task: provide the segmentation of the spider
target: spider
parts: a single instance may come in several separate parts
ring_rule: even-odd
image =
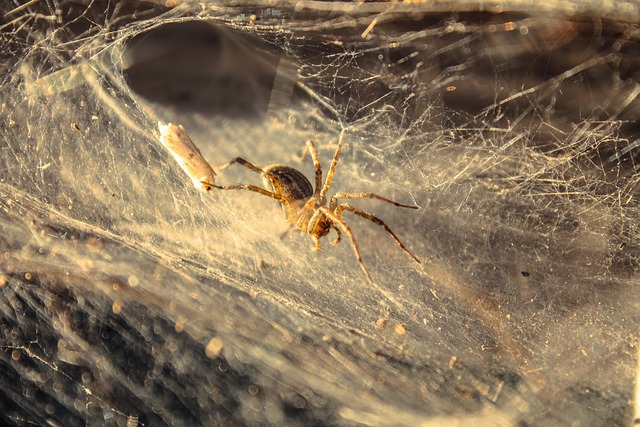
[[[337,148],[324,183],[322,169],[315,145],[312,140],[307,141],[303,156],[309,151],[315,168],[315,188],[302,173],[291,167],[275,164],[261,168],[239,157],[233,159],[220,169],[225,169],[233,164],[239,164],[261,175],[263,184],[269,190],[250,184],[224,185],[211,185],[215,188],[224,190],[245,189],[265,195],[279,201],[290,225],[283,238],[291,228],[305,232],[310,235],[316,245],[312,249],[317,252],[321,247],[320,239],[325,236],[333,229],[337,234],[336,240],[331,242],[335,245],[341,241],[343,231],[348,236],[359,265],[369,282],[373,280],[363,261],[352,230],[342,217],[343,213],[347,211],[370,221],[385,229],[402,250],[418,263],[419,259],[408,250],[394,233],[382,220],[375,216],[340,200],[363,198],[376,199],[402,208],[417,209],[417,206],[404,205],[376,194],[367,192],[335,193],[327,205],[327,193],[334,175],[345,134],[344,128],[340,135]]]

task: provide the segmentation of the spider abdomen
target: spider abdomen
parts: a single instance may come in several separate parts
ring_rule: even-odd
[[[268,178],[263,178],[263,182],[266,187],[270,188],[273,192],[282,194],[289,202],[300,201],[307,201],[313,194],[313,187],[307,178],[300,172],[293,168],[277,164],[266,167],[264,170],[275,178],[281,188],[275,188]]]
[[[289,203],[289,211],[284,203],[282,207],[290,221],[294,217],[298,210],[314,193],[313,187],[307,178],[300,172],[294,168],[278,164],[274,164],[264,168],[265,172],[271,175],[280,188],[277,188],[269,178],[263,176],[263,185],[276,194],[281,194]]]

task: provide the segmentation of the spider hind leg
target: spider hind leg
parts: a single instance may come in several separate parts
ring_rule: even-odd
[[[366,198],[373,199],[385,202],[393,205],[399,207],[411,209],[418,209],[418,206],[402,204],[387,198],[374,193],[366,192],[360,192],[348,193],[338,192],[333,195],[330,202],[330,209],[334,210],[338,204],[338,199],[347,199]]]
[[[406,253],[413,259],[418,263],[422,263],[415,255],[409,251],[391,229],[379,218],[362,210],[352,206],[346,203],[342,203],[336,207],[334,211],[337,216],[340,218],[345,210],[349,211],[378,225],[385,229],[393,239],[400,247]]]

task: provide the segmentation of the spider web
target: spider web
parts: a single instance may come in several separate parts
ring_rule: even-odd
[[[234,425],[439,425],[457,422],[481,425],[629,425],[640,416],[637,390],[639,310],[638,181],[638,18],[640,7],[633,1],[608,7],[596,2],[441,2],[436,3],[338,2],[112,2],[94,1],[7,2],[0,8],[2,91],[0,95],[0,250],[0,425]],[[301,156],[306,139],[314,139],[326,174],[342,129],[346,140],[329,192],[372,192],[421,209],[407,210],[373,200],[355,200],[353,204],[381,218],[422,262],[414,263],[378,225],[345,212],[374,283],[367,283],[347,241],[331,246],[332,234],[316,254],[310,237],[290,231],[277,201],[246,191],[199,192],[158,140],[158,120],[181,124],[215,169],[217,184],[261,183],[258,175],[237,165],[220,172],[219,167],[238,155],[261,167],[280,162],[313,177],[313,163]]]

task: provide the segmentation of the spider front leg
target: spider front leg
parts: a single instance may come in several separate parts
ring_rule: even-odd
[[[282,203],[286,205],[289,204],[288,200],[281,195],[277,194],[256,186],[251,184],[238,184],[236,185],[211,185],[213,188],[225,190],[245,189],[259,193],[280,201]]]
[[[261,174],[265,172],[260,168],[240,157],[236,157],[227,163],[223,165],[218,168],[219,171],[222,171],[234,164],[238,164],[246,167],[255,172]]]
[[[323,232],[319,232],[318,229],[321,217],[320,210],[316,210],[309,220],[305,230],[307,234],[311,235],[314,240],[316,246],[311,248],[314,252],[318,252],[321,248],[320,237],[322,237],[326,234]],[[337,245],[341,241],[342,237],[342,233],[340,229],[332,222],[330,222],[329,229],[333,229],[337,233],[336,239],[330,242],[333,245]],[[284,237],[289,230],[294,226],[292,224],[287,231],[281,236]]]
[[[276,178],[270,173],[255,165],[240,157],[236,157],[230,161],[219,168],[220,171],[222,171],[234,164],[237,164],[245,167],[261,175],[261,177],[266,178],[272,183],[277,194],[283,194],[282,189],[280,184]]]
[[[373,222],[378,225],[385,229],[399,246],[412,258],[418,263],[421,263],[419,259],[409,251],[399,239],[387,225],[379,218],[362,210],[352,206],[346,203],[342,203],[336,207],[334,211],[336,216],[341,218],[342,215],[345,210],[349,211],[361,217]],[[397,204],[403,207],[412,207],[410,206]]]
[[[313,213],[306,224],[301,224],[300,225],[299,229],[306,225],[306,228],[303,228],[304,231],[311,236],[316,246],[312,246],[312,250],[316,252],[320,251],[321,245],[320,238],[326,234],[322,225],[322,222],[324,219],[320,209],[316,209]],[[308,203],[304,207],[312,206]],[[311,199],[310,202],[315,200],[316,199]]]

